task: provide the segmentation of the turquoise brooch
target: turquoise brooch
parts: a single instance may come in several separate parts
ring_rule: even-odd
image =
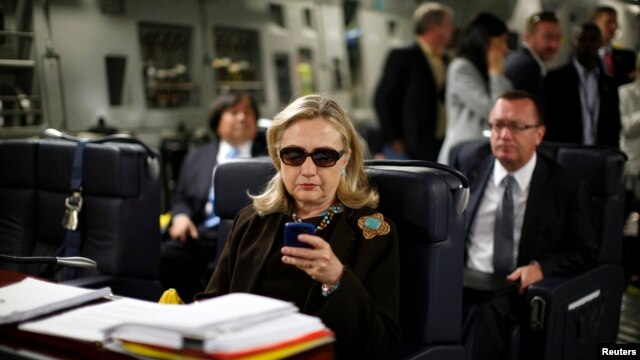
[[[363,232],[365,239],[371,239],[378,235],[387,235],[390,231],[390,227],[388,223],[384,221],[384,216],[380,213],[376,213],[370,216],[365,216],[361,217],[358,221],[358,225]]]

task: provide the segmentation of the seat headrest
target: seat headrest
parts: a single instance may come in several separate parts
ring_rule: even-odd
[[[4,140],[0,142],[0,187],[17,188],[34,188],[36,177],[35,173],[36,169],[37,145],[36,141],[32,140]]]
[[[540,152],[554,159],[562,166],[575,175],[586,181],[589,185],[590,190],[593,196],[602,197],[607,197],[616,195],[619,190],[620,184],[620,180],[623,174],[626,157],[622,152],[612,148],[601,146],[577,145],[570,144],[542,143],[539,147]]]
[[[7,140],[0,142],[0,173],[7,174],[18,174],[17,179],[12,179],[13,175],[0,177],[0,184],[9,187],[35,187],[41,190],[59,192],[70,192],[71,172],[76,145],[72,142],[55,140]],[[102,144],[87,144],[84,150],[83,161],[83,194],[118,197],[132,197],[139,195],[141,178],[146,175],[146,162],[139,159],[147,159],[147,151],[137,144],[121,144],[106,143]]]
[[[444,170],[417,166],[387,165],[368,165],[367,170],[372,186],[376,188],[380,194],[380,211],[395,221],[398,226],[403,228],[403,234],[413,234],[416,239],[433,243],[445,241],[448,235],[448,219],[452,211],[456,211],[452,192],[462,189],[462,182],[457,176]],[[263,191],[265,186],[274,174],[275,170],[269,158],[245,159],[222,164],[217,167],[214,177],[214,186],[216,190],[216,213],[224,219],[233,218],[240,209],[251,203],[246,193],[257,194]]]
[[[447,171],[428,167],[372,165],[366,168],[372,185],[377,189],[380,195],[380,211],[391,218],[402,231],[406,235],[410,234],[419,240],[431,243],[447,241],[449,230],[449,220],[451,213],[456,212],[453,193],[467,190],[462,188],[462,183],[458,177]]]
[[[251,203],[251,199],[246,194],[256,195],[262,192],[268,182],[275,173],[275,169],[269,157],[257,157],[259,158],[233,160],[217,166],[214,175],[214,187],[216,191],[225,194],[221,196],[216,195],[215,207],[215,211],[217,215],[224,219],[233,219],[239,210]]]

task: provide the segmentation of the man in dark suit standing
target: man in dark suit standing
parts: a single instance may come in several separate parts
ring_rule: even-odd
[[[614,79],[604,73],[601,68],[597,52],[601,42],[601,35],[597,26],[592,23],[585,23],[576,31],[573,41],[574,55],[568,64],[549,73],[545,80],[546,125],[547,129],[545,140],[561,142],[606,145],[619,148],[620,115],[618,91]]]
[[[512,325],[524,315],[524,292],[532,284],[554,274],[585,271],[595,264],[599,248],[589,196],[584,182],[571,175],[552,160],[536,151],[545,133],[545,128],[536,99],[526,92],[515,90],[505,94],[497,100],[491,112],[489,124],[491,129],[490,145],[462,152],[455,148],[452,158],[452,165],[461,170],[470,180],[471,196],[467,210],[466,235],[466,267],[480,272],[496,274],[518,284],[519,291],[488,299],[471,298],[465,293],[463,341],[469,359],[503,359],[508,352],[507,345]]]
[[[547,72],[546,63],[554,58],[558,51],[561,41],[562,34],[558,18],[553,12],[543,12],[532,15],[529,19],[525,30],[524,41],[521,47],[509,54],[505,62],[505,76],[510,79],[515,89],[519,89],[527,91],[536,96],[539,100],[543,101],[544,85],[544,78]]]
[[[162,244],[161,278],[164,288],[175,288],[183,300],[191,301],[196,292],[202,291],[211,274],[212,269],[207,269],[207,265],[215,259],[216,255],[219,218],[215,214],[212,181],[213,172],[217,164],[236,158],[245,158],[262,155],[266,155],[266,141],[263,136],[259,136],[257,131],[258,107],[253,98],[247,94],[237,93],[228,93],[220,96],[213,101],[210,113],[209,125],[215,136],[212,141],[197,148],[188,154],[182,166],[171,209],[172,215],[171,224],[168,230],[169,239]]]
[[[433,2],[423,4],[415,10],[413,20],[416,39],[410,43],[392,50],[387,57],[382,76],[377,88],[374,101],[383,136],[384,154],[387,158],[405,158],[435,161],[442,143],[446,126],[446,116],[444,108],[444,94],[445,62],[443,58],[443,52],[451,40],[453,31],[452,10],[444,5]]]
[[[601,32],[602,37],[600,49],[598,51],[601,61],[603,70],[610,76],[614,78],[617,86],[619,86],[633,81],[637,75],[635,71],[635,60],[636,54],[632,51],[628,49],[617,48],[613,46],[612,41],[618,29],[617,12],[613,7],[605,5],[600,5],[595,8],[592,15],[592,21],[597,25]]]

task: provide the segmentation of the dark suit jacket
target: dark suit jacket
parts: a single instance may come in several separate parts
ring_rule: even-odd
[[[365,239],[357,223],[361,217],[373,214],[375,210],[364,208],[359,210],[346,209],[338,219],[328,241],[336,255],[345,266],[339,289],[328,297],[321,296],[321,283],[316,283],[309,291],[306,303],[300,310],[304,313],[320,317],[326,325],[337,334],[337,357],[346,359],[357,358],[384,358],[386,353],[399,338],[398,314],[399,310],[399,256],[398,241],[394,224],[385,218],[392,230],[386,235],[378,235],[371,239]],[[235,218],[233,228],[205,293],[199,294],[197,298],[212,297],[234,292],[253,292],[270,251],[281,251],[283,224],[291,218],[283,212],[260,217],[251,205],[241,210]]]
[[[562,273],[583,271],[595,265],[599,250],[599,242],[594,225],[591,200],[586,183],[567,172],[554,161],[538,152],[536,167],[533,172],[522,229],[517,262],[517,266],[527,265],[534,260],[539,262],[545,276]],[[457,152],[453,155],[454,165],[467,176],[470,182],[471,197],[467,209],[466,234],[468,234],[483,196],[485,187],[493,170],[494,158],[488,144],[472,152]]]
[[[173,215],[180,213],[188,215],[196,226],[204,222],[204,214],[203,210],[207,202],[212,180],[213,169],[217,163],[218,145],[218,141],[214,138],[212,141],[197,148],[190,152],[185,159],[182,166],[173,201],[171,210]],[[266,155],[266,143],[264,137],[259,134],[254,141],[252,147],[252,156]]]
[[[548,141],[571,143],[583,143],[583,125],[579,84],[579,76],[572,62],[548,73],[545,80],[545,121],[547,130],[544,139]],[[621,127],[618,91],[613,78],[606,76],[601,70],[599,80],[599,87],[600,103],[597,128],[597,144],[619,148],[619,135]]]
[[[614,68],[614,76],[617,86],[619,86],[633,81],[633,78],[628,75],[635,70],[636,59],[636,55],[633,51],[626,49],[621,49],[613,48],[612,52]]]
[[[542,69],[529,49],[525,47],[521,47],[509,54],[505,61],[505,76],[511,80],[514,88],[527,91],[535,96],[541,101],[543,101],[544,85],[544,78],[541,73]]]
[[[435,161],[438,154],[435,141],[435,133],[438,114],[438,98],[444,98],[442,93],[438,93],[431,67],[421,47],[414,41],[410,43],[392,50],[387,57],[382,76],[375,93],[374,103],[383,134],[383,142],[388,143],[394,140],[403,140],[410,158],[414,159]]]

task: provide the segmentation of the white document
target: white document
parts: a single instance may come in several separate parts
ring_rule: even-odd
[[[293,313],[273,318],[249,325],[232,331],[197,334],[185,341],[189,334],[166,328],[152,327],[134,324],[125,324],[117,326],[108,332],[108,337],[117,343],[122,340],[135,343],[151,345],[175,349],[182,349],[190,347],[208,353],[231,353],[266,347],[300,338],[308,335],[327,330],[319,318],[297,313]],[[324,338],[333,339],[327,335],[323,334]]]
[[[69,311],[59,315],[40,320],[20,324],[18,328],[22,330],[92,342],[104,342],[104,331],[111,327],[136,320],[143,321],[149,321],[170,312],[172,308],[179,305],[169,305],[134,299],[125,298],[94,305],[87,306]]]
[[[107,287],[98,290],[88,289],[65,285],[30,278],[26,278],[19,282],[6,286],[0,288],[0,324],[23,321],[35,317],[69,307],[75,306],[111,294],[111,289]]]
[[[128,324],[144,325],[149,328],[170,329],[179,334],[202,337],[210,333],[233,331],[250,324],[298,312],[297,308],[291,303],[256,295],[241,293],[231,294],[186,305],[163,304],[133,299],[122,299],[72,310],[63,314],[46,319],[20,324],[18,329],[87,341],[106,341],[106,331],[119,325]]]

